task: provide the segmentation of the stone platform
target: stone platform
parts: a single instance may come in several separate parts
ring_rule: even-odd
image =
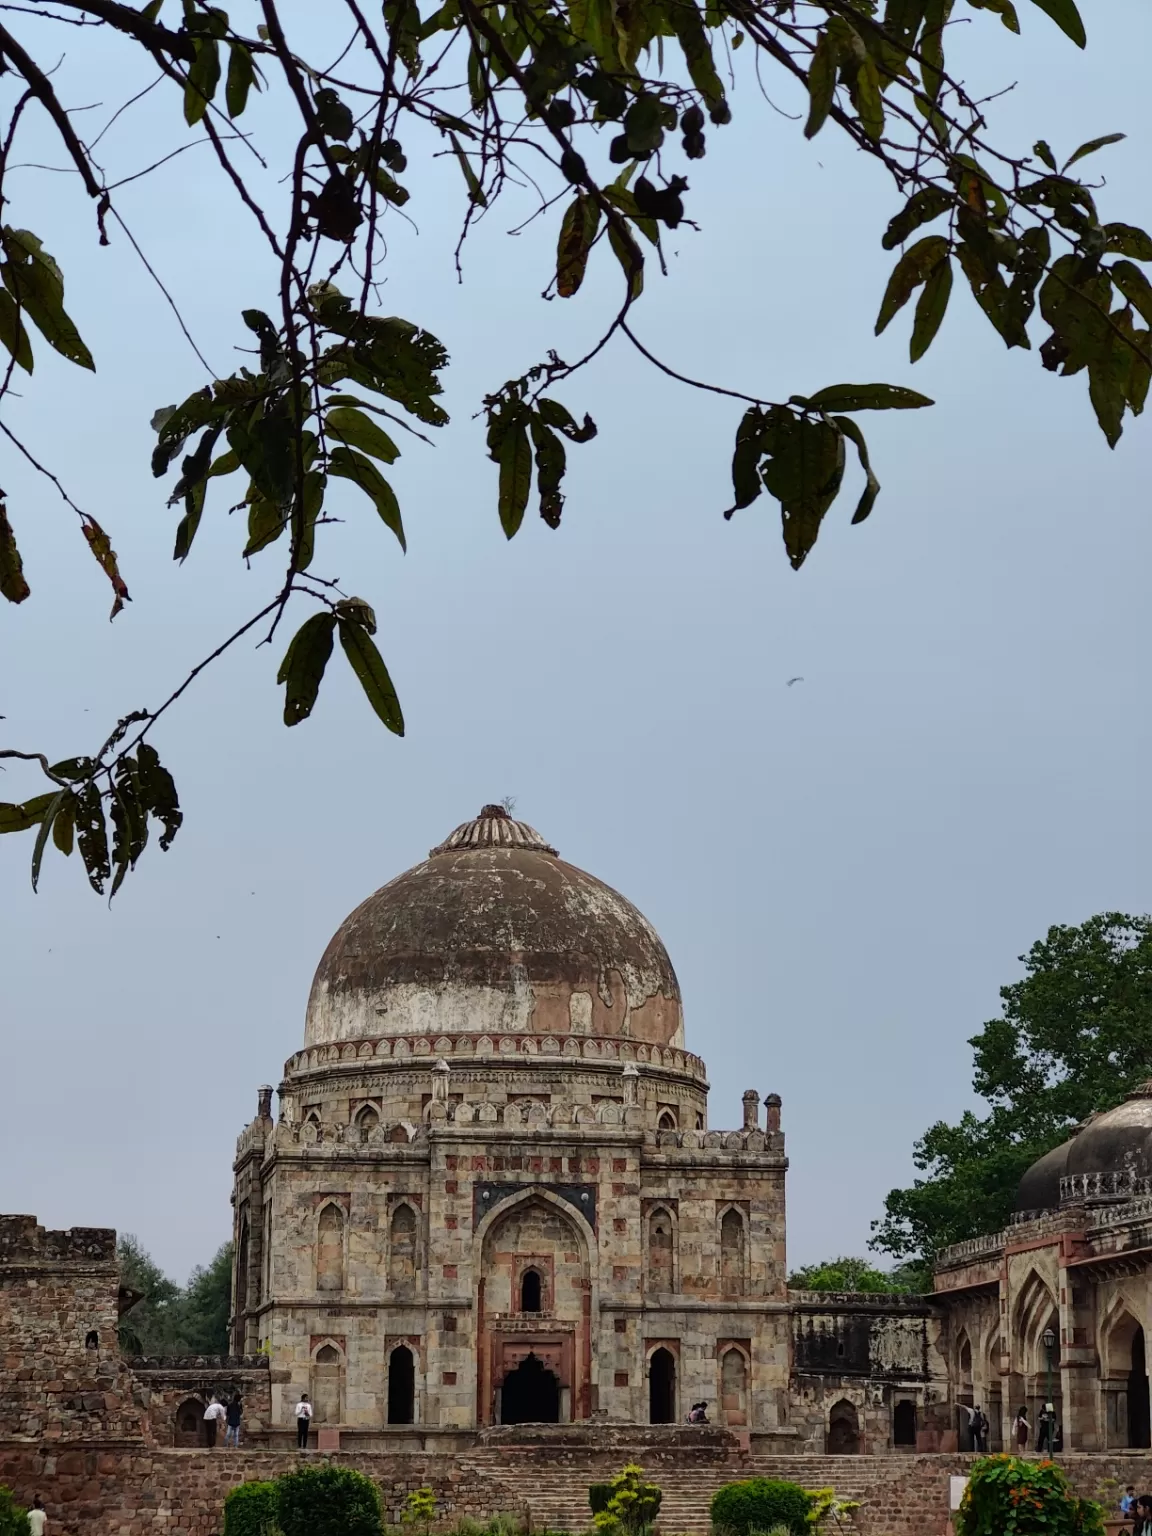
[[[681,1427],[637,1430],[623,1426],[576,1430],[565,1428],[486,1432],[467,1452],[338,1452],[324,1458],[360,1470],[380,1484],[389,1522],[397,1522],[409,1491],[428,1484],[437,1492],[443,1529],[465,1516],[482,1520],[501,1512],[518,1514],[530,1530],[584,1532],[590,1523],[587,1484],[606,1480],[627,1461],[638,1461],[665,1492],[660,1524],[665,1536],[705,1536],[710,1496],[724,1483],[755,1475],[789,1478],[811,1488],[832,1486],[840,1496],[861,1501],[856,1524],[862,1536],[947,1536],[949,1477],[964,1474],[974,1458],[965,1455],[765,1456],[743,1450],[737,1437],[721,1430],[689,1433]],[[298,1452],[148,1449],[137,1441],[41,1442],[0,1439],[0,1478],[25,1502],[40,1493],[48,1510],[53,1536],[219,1536],[224,1495],[240,1481],[275,1477],[299,1462]],[[1106,1480],[1152,1486],[1152,1453],[1062,1456],[1061,1460],[1082,1495],[1097,1496]],[[307,1452],[308,1461],[321,1460],[321,1453]]]

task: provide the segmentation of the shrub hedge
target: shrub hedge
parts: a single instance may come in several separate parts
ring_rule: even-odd
[[[9,1489],[0,1484],[0,1536],[30,1536],[30,1529],[26,1510],[15,1501]]]
[[[973,1464],[955,1521],[956,1536],[1104,1536],[1103,1512],[1097,1503],[1077,1497],[1061,1468],[1050,1460],[1033,1461],[1005,1454],[990,1456]]]
[[[797,1484],[781,1480],[756,1478],[728,1484],[718,1490],[711,1500],[710,1511],[713,1526],[732,1532],[736,1536],[746,1536],[751,1531],[766,1532],[777,1526],[785,1526],[796,1536],[805,1536],[807,1529],[807,1517],[812,1505],[812,1495]]]
[[[225,1498],[223,1536],[275,1536],[278,1531],[278,1491],[276,1482],[252,1480],[233,1488]]]
[[[384,1521],[379,1489],[372,1479],[348,1467],[326,1464],[319,1466],[305,1466],[283,1476],[276,1483],[277,1524],[283,1536],[382,1536]]]

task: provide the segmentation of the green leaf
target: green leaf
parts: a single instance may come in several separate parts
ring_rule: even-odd
[[[1050,147],[1045,140],[1041,139],[1034,144],[1033,151],[1052,171],[1058,171],[1058,166],[1052,151]]]
[[[105,820],[100,791],[94,783],[89,783],[76,800],[75,821],[78,848],[92,888],[101,894],[111,871]]]
[[[952,287],[952,270],[950,261],[946,256],[932,271],[925,284],[916,307],[910,345],[910,361],[914,363],[920,359],[928,349],[935,337],[944,318]]]
[[[48,809],[59,796],[59,791],[52,791],[29,800],[23,803],[0,803],[0,834],[24,831],[41,824]]]
[[[372,634],[376,633],[377,625],[374,609],[363,599],[354,596],[337,602],[335,608],[338,618],[342,617],[358,624]]]
[[[934,268],[949,255],[949,243],[942,235],[931,235],[923,238],[907,250],[899,260],[890,277],[875,326],[875,334],[880,335],[894,316],[908,301],[916,287],[925,282]]]
[[[1015,306],[1010,303],[1010,293],[1007,285],[998,271],[991,272],[976,250],[970,244],[961,244],[957,251],[957,257],[967,278],[974,297],[1008,347],[1030,348],[1030,340]]]
[[[1034,4],[1052,19],[1069,38],[1081,48],[1086,47],[1086,35],[1082,19],[1073,0],[1033,0]]]
[[[314,102],[317,122],[322,132],[327,138],[346,143],[351,137],[354,130],[355,120],[352,111],[340,98],[337,92],[328,86],[315,92]]]
[[[374,502],[381,519],[397,538],[402,548],[406,550],[406,541],[398,501],[390,485],[383,478],[370,459],[347,447],[336,447],[329,455],[328,472],[357,484]]]
[[[860,463],[866,475],[866,486],[852,519],[852,524],[858,524],[867,518],[880,491],[880,485],[872,470],[865,440],[859,425],[852,418],[845,416],[835,416],[831,419],[856,446]]]
[[[806,138],[811,139],[817,134],[829,115],[834,99],[839,52],[836,42],[825,29],[820,35],[809,66],[808,83],[810,106],[804,133]]]
[[[31,864],[31,880],[34,891],[38,888],[42,859],[55,818],[66,798],[76,801],[69,789],[62,788],[52,797],[41,818],[39,830],[34,846]]]
[[[8,516],[4,494],[0,491],[0,594],[13,604],[23,602],[30,594],[30,589],[23,572],[22,560]]]
[[[634,238],[621,220],[614,219],[609,222],[607,231],[610,245],[629,283],[629,298],[634,301],[642,294],[644,281],[644,257]]]
[[[1110,223],[1104,226],[1107,249],[1141,261],[1152,261],[1152,238],[1142,229],[1122,223]]]
[[[249,502],[248,527],[248,539],[242,553],[243,558],[247,559],[278,539],[290,522],[290,513],[278,504],[270,501],[255,491]]]
[[[735,500],[733,507],[724,512],[725,517],[730,519],[735,511],[748,506],[761,495],[762,483],[758,471],[760,458],[768,449],[764,446],[765,435],[770,419],[759,406],[754,406],[745,412],[737,429],[732,467],[732,475]]]
[[[74,845],[76,799],[74,795],[67,793],[52,820],[52,836],[55,847],[66,857],[71,855]]]
[[[861,124],[865,132],[874,142],[878,142],[882,136],[884,124],[884,109],[879,76],[875,62],[870,55],[865,54],[858,66],[854,99]]]
[[[564,501],[560,488],[566,468],[566,452],[561,438],[544,423],[535,413],[529,421],[534,448],[541,518],[553,529],[559,527]]]
[[[1122,434],[1122,424],[1127,398],[1132,352],[1126,341],[1113,335],[1100,357],[1088,363],[1089,396],[1099,424],[1111,448],[1115,447]]]
[[[499,443],[497,459],[499,466],[498,508],[501,525],[508,539],[513,538],[521,526],[531,489],[532,457],[526,420],[511,422]]]
[[[701,14],[693,0],[679,0],[668,8],[666,14],[675,31],[684,53],[691,79],[709,108],[716,108],[725,102],[725,91],[716,70],[713,55]]]
[[[371,636],[363,625],[342,617],[338,623],[341,645],[374,711],[388,729],[398,736],[404,736],[404,721],[399,701],[386,666]]]
[[[337,406],[328,410],[325,419],[326,430],[350,447],[357,448],[390,465],[399,457],[400,451],[389,436],[361,410],[346,406]]]
[[[284,723],[290,727],[307,718],[313,709],[326,666],[332,652],[337,619],[333,613],[318,613],[306,620],[291,640],[277,675],[277,682],[285,685]]]
[[[19,309],[15,301],[6,289],[0,289],[0,342],[15,359],[18,365],[29,374],[33,373],[34,360],[27,332],[22,322]]]
[[[169,848],[183,820],[175,784],[168,770],[164,768],[155,749],[147,743],[142,743],[137,750],[137,769],[142,799],[150,814],[160,820],[164,830],[159,845],[163,852]]]
[[[927,186],[914,193],[901,212],[891,219],[882,240],[883,249],[890,250],[901,244],[913,230],[933,220],[954,207],[954,196],[941,187]]]
[[[542,420],[551,427],[559,431],[570,440],[577,443],[583,443],[589,441],[597,435],[597,427],[589,415],[585,414],[582,425],[578,425],[568,410],[560,403],[548,397],[540,397],[536,403],[536,410]]]
[[[209,103],[213,100],[219,83],[221,69],[218,42],[214,37],[202,35],[193,38],[194,58],[188,70],[184,99],[184,114],[187,125],[191,126],[199,122],[204,116]]]
[[[1114,284],[1139,313],[1146,322],[1152,325],[1152,285],[1142,270],[1129,260],[1116,261],[1109,270]]]
[[[1076,162],[1103,147],[1120,141],[1126,138],[1126,134],[1122,132],[1114,132],[1088,141],[1080,146],[1069,158],[1065,163],[1063,169],[1064,174]]]
[[[780,501],[785,547],[792,568],[798,571],[816,541],[822,519],[838,492],[844,472],[844,435],[826,422],[791,417],[790,425],[783,429],[774,445],[773,456],[762,466],[761,473],[766,489]]]
[[[934,405],[933,400],[910,389],[886,384],[874,384],[854,385],[842,384],[825,388],[804,400],[806,405],[825,411],[841,411],[903,409],[914,409]]]
[[[60,269],[50,254],[43,250],[40,240],[30,232],[5,226],[0,234],[0,241],[7,259],[0,268],[0,277],[19,308],[34,324],[51,346],[72,362],[93,371],[95,367],[92,357],[63,306],[64,283]]]
[[[584,278],[589,252],[599,228],[601,212],[597,200],[579,192],[566,209],[559,234],[557,250],[557,291],[560,297],[571,297],[579,290]]]
[[[242,43],[234,42],[230,44],[229,63],[225,94],[226,105],[229,116],[234,119],[240,116],[245,109],[250,89],[254,86],[259,87],[251,53]]]
[[[465,179],[471,201],[474,205],[484,208],[488,206],[480,181],[475,172],[468,157],[455,133],[450,133],[449,137],[455,154]]]

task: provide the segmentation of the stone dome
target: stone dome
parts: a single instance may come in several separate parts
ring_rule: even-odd
[[[1052,1209],[1060,1204],[1060,1179],[1067,1176],[1099,1174],[1112,1177],[1118,1191],[1125,1180],[1152,1177],[1152,1080],[1131,1091],[1117,1107],[1088,1117],[1068,1140],[1045,1154],[1025,1172],[1018,1188],[1016,1210]]]
[[[513,819],[502,806],[487,805],[474,820],[462,824],[421,863],[377,890],[345,920],[327,947],[315,974],[307,1009],[305,1045],[387,1036],[529,1033],[536,1036],[581,1035],[627,1037],[653,1044],[683,1045],[682,1005],[677,977],[659,936],[638,910],[614,889],[565,861],[530,825]]]

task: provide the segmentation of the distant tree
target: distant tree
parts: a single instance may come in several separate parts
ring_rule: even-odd
[[[897,1294],[915,1293],[925,1288],[921,1282],[925,1278],[916,1265],[902,1265],[890,1271],[879,1270],[865,1258],[843,1256],[796,1269],[788,1276],[789,1289],[813,1291]]]
[[[199,389],[156,410],[151,465],[174,512],[174,559],[187,559],[204,518],[235,511],[241,557],[268,575],[254,612],[152,706],[134,710],[60,761],[23,743],[0,752],[40,771],[0,813],[0,832],[33,832],[33,885],[47,846],[79,855],[94,889],[115,892],[156,828],[165,849],[182,823],[176,788],[154,747],[155,727],[207,665],[244,638],[287,642],[279,672],[287,726],[309,717],[336,642],[385,728],[403,734],[401,706],[377,642],[374,608],[337,584],[326,526],[347,516],[348,492],[404,546],[402,511],[386,474],[408,433],[426,438],[449,422],[440,400],[449,351],[418,321],[378,312],[396,221],[425,214],[442,181],[438,159],[459,168],[459,251],[473,225],[503,197],[516,229],[544,220],[556,252],[539,278],[546,299],[575,300],[591,267],[613,269],[617,298],[566,361],[542,335],[513,379],[495,379],[483,401],[496,516],[511,539],[533,500],[547,525],[560,525],[567,452],[597,433],[592,418],[557,397],[584,383],[580,370],[607,349],[630,349],[666,378],[731,403],[731,515],[766,494],[777,503],[787,559],[799,569],[850,475],[857,524],[871,515],[878,492],[859,413],[932,405],[903,385],[782,380],[754,363],[750,386],[687,377],[659,339],[637,335],[637,313],[681,226],[693,227],[705,160],[725,157],[733,205],[771,196],[770,165],[790,151],[775,130],[768,155],[726,142],[739,88],[787,100],[798,136],[843,135],[894,264],[874,322],[878,334],[911,304],[909,359],[914,364],[934,342],[958,279],[1003,345],[1035,352],[1043,369],[1078,380],[1110,446],[1144,405],[1152,372],[1152,237],[1105,208],[1095,154],[1124,135],[1106,131],[1077,146],[991,126],[1002,78],[982,76],[982,40],[999,27],[1023,36],[1059,97],[1077,86],[1037,43],[1053,23],[1080,49],[1088,39],[1075,0],[734,0],[452,0],[279,7],[275,0],[226,10],[205,0],[59,0],[5,7],[0,48],[9,101],[0,118],[0,280],[0,397],[36,388],[31,371],[49,348],[87,371],[99,365],[66,305],[64,268],[75,270],[76,202],[90,209],[89,240],[129,243],[176,310],[129,225],[120,188],[147,175],[183,187],[185,151],[199,144],[215,178],[204,199],[239,198],[259,231],[268,262],[255,291],[278,295],[270,316],[225,277],[218,300],[243,319],[238,339],[249,360],[225,377],[204,366]],[[130,588],[74,459],[45,465],[2,420],[3,447],[47,477],[123,610]],[[18,540],[44,509],[0,499],[0,596],[22,604],[45,573],[25,568]],[[773,254],[783,265],[748,280],[756,298],[790,303],[789,263],[803,264],[813,233],[800,226],[773,232]],[[227,272],[220,219],[188,218],[179,233],[186,260]],[[62,263],[24,223],[29,169],[55,173],[40,211]],[[120,99],[97,106],[78,93],[112,77],[125,80]],[[169,131],[153,146],[130,128],[150,108]],[[733,281],[723,240],[708,255],[714,287]],[[958,71],[948,61],[957,31],[977,34]],[[99,301],[118,312],[138,295],[105,290]],[[50,149],[25,133],[48,119]],[[156,399],[170,400],[170,384],[155,377]],[[66,420],[45,428],[66,444]],[[845,252],[859,234],[840,226]],[[326,21],[309,36],[309,11]]]
[[[233,1245],[230,1241],[221,1247],[208,1265],[194,1268],[181,1298],[182,1332],[189,1353],[201,1354],[227,1354],[229,1347],[228,1325],[230,1316]]]
[[[1024,978],[1001,989],[1003,1012],[970,1041],[975,1053],[974,1089],[990,1106],[985,1117],[967,1111],[955,1125],[937,1121],[914,1146],[913,1162],[925,1176],[889,1193],[871,1247],[902,1259],[929,1260],[942,1246],[1002,1227],[1013,1209],[1020,1176],[1035,1159],[1059,1143],[1091,1112],[1112,1107],[1133,1087],[1152,1075],[1152,918],[1109,911],[1076,926],[1054,926],[1022,958]]]
[[[122,1235],[117,1248],[122,1286],[142,1293],[142,1298],[121,1318],[119,1330],[120,1347],[125,1353],[157,1355],[203,1354],[219,1355],[228,1353],[228,1325],[231,1295],[232,1243],[223,1245],[208,1266],[196,1266],[183,1289],[164,1274],[132,1233]]]
[[[129,1354],[164,1354],[177,1352],[174,1343],[179,1327],[180,1287],[165,1275],[143,1248],[134,1234],[126,1233],[119,1237],[117,1248],[121,1285],[141,1294],[141,1299],[121,1318],[118,1332],[121,1350]]]

